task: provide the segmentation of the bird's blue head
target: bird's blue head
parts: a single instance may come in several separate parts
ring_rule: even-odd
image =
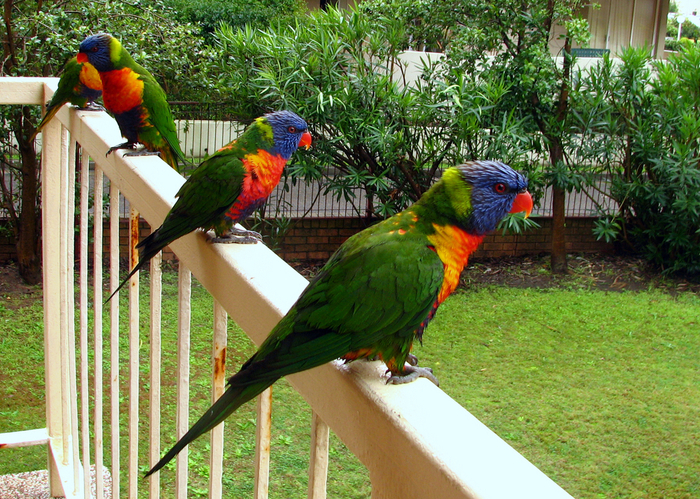
[[[267,123],[272,129],[274,146],[269,152],[273,154],[278,154],[287,161],[299,146],[311,147],[311,136],[308,130],[307,124],[304,120],[294,113],[289,111],[279,111],[266,114],[260,119]]]
[[[481,235],[492,232],[508,212],[514,213],[524,211],[528,217],[533,207],[531,196],[527,190],[528,180],[503,162],[486,160],[467,163],[446,171],[443,176],[450,201],[458,216],[465,217],[461,224],[470,233]]]
[[[80,63],[88,62],[94,66],[99,72],[105,72],[114,69],[114,54],[118,51],[120,46],[119,42],[108,33],[98,33],[87,38],[80,44],[79,51],[77,58]]]

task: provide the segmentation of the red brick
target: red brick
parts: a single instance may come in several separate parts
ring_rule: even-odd
[[[308,258],[314,260],[327,260],[330,256],[329,252],[317,251],[313,251],[315,252],[309,252],[308,254]]]

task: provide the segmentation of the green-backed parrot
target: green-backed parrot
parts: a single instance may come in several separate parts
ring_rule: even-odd
[[[178,199],[166,217],[162,225],[136,246],[141,249],[139,262],[108,299],[121,289],[132,275],[169,243],[199,228],[206,230],[214,229],[216,236],[211,242],[229,242],[244,243],[255,242],[262,237],[255,232],[236,229],[233,225],[248,217],[254,210],[262,206],[279,182],[285,165],[299,146],[310,147],[312,139],[305,121],[291,111],[278,111],[259,117],[235,140],[223,147],[200,164],[182,186],[176,195]]]
[[[413,205],[400,213],[349,238],[335,253],[309,284],[289,311],[274,328],[255,354],[228,381],[226,391],[146,475],[158,471],[198,436],[213,428],[244,403],[258,395],[282,376],[309,369],[336,359],[380,358],[391,374],[387,382],[404,383],[423,376],[437,382],[430,368],[420,368],[410,353],[414,339],[422,340],[423,332],[439,306],[458,285],[461,273],[470,255],[508,212],[531,212],[533,205],[526,178],[499,161],[477,161],[446,170],[441,178]]]
[[[94,103],[102,94],[102,83],[98,72],[91,64],[78,62],[76,57],[72,57],[65,65],[56,90],[46,108],[46,113],[38,125],[31,141],[53,117],[64,104],[69,103],[81,109],[99,110],[103,109]]]
[[[177,170],[179,162],[186,163],[177,135],[176,127],[164,91],[149,71],[135,62],[117,39],[105,32],[90,36],[81,42],[77,59],[81,63],[88,62],[96,68],[102,81],[104,106],[113,115],[119,126],[121,133],[128,140],[121,144],[111,147],[107,155],[117,149],[134,149],[139,142],[145,146],[145,151],[128,153],[134,155],[158,151],[165,162]]]

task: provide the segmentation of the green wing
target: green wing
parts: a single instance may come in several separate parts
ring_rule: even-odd
[[[144,103],[149,111],[151,122],[155,127],[179,160],[185,163],[186,161],[177,136],[177,132],[170,108],[168,104],[166,94],[158,84],[152,77],[144,81]]]
[[[157,241],[168,243],[198,228],[208,229],[225,211],[231,207],[241,192],[245,170],[241,157],[236,151],[224,149],[217,152],[202,163],[190,176],[177,193],[177,201],[157,232]]]
[[[369,349],[382,354],[384,358],[396,358],[402,366],[416,332],[428,316],[434,305],[443,280],[443,265],[436,253],[430,249],[427,239],[421,234],[391,234],[381,231],[366,231],[347,241],[309,285],[291,310],[272,332],[257,352],[229,382],[233,386],[273,381],[282,376],[314,367],[359,350]]]
[[[159,151],[167,163],[177,169],[177,161],[187,163],[180,145],[174,120],[164,91],[154,78],[151,73],[133,61],[131,69],[138,73],[144,84],[143,97],[143,105],[148,113],[148,122],[155,128],[147,128],[139,134],[139,141],[150,149]]]
[[[33,139],[41,130],[53,117],[63,105],[69,102],[80,107],[84,107],[88,99],[82,96],[74,90],[80,83],[80,72],[83,66],[77,62],[77,58],[73,57],[66,64],[58,84],[56,92],[53,95],[51,100],[47,106],[45,115],[37,126]]]

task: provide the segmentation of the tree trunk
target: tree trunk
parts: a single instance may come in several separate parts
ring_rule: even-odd
[[[565,225],[566,224],[565,209],[566,191],[560,186],[552,185],[552,233],[551,266],[552,272],[557,273],[567,273],[568,269],[566,250]],[[557,165],[564,160],[563,148],[559,140],[555,139],[550,144],[550,158],[552,165]]]
[[[565,207],[566,191],[558,187],[552,186],[552,212],[553,216],[552,227],[551,270],[555,273],[566,273],[568,270],[565,233]]]
[[[22,162],[21,210],[18,218],[17,237],[16,244],[18,260],[18,269],[21,276],[28,284],[37,284],[41,282],[41,261],[39,251],[39,211],[37,202],[38,184],[38,169],[39,165],[33,141],[28,140],[34,132],[34,128],[28,107],[24,106],[18,115],[15,130]]]

